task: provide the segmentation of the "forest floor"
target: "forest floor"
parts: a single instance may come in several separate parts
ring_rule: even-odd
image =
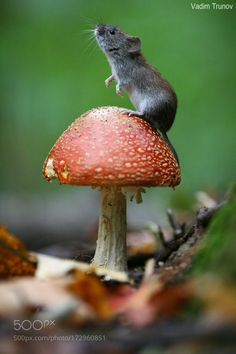
[[[167,211],[170,227],[167,231],[155,225],[151,225],[148,230],[128,232],[128,274],[110,271],[92,266],[88,263],[93,257],[94,250],[83,245],[79,246],[81,256],[79,261],[74,259],[74,250],[67,249],[68,259],[59,258],[56,244],[50,256],[29,252],[18,238],[10,233],[4,225],[0,229],[0,325],[1,335],[0,354],[43,353],[112,353],[121,354],[136,353],[147,354],[158,353],[169,354],[236,353],[236,298],[235,265],[231,270],[232,259],[228,260],[234,252],[234,242],[225,243],[230,237],[232,229],[235,238],[235,213],[229,210],[235,210],[235,199],[221,203],[217,203],[199,208],[194,219],[180,224],[172,211]],[[223,227],[224,242],[220,243],[217,235]]]

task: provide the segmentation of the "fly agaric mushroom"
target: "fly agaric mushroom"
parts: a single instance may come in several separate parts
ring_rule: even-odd
[[[132,192],[140,202],[142,187],[159,186],[167,186],[174,187],[180,183],[180,170],[177,162],[170,148],[158,132],[146,121],[136,116],[130,116],[120,108],[114,107],[101,107],[87,112],[73,122],[57,141],[46,158],[43,169],[43,175],[49,181],[56,177],[62,184],[83,185],[101,188],[101,198],[98,237],[93,263],[97,266],[104,266],[112,270],[121,271],[127,271],[126,242],[126,192],[131,188]]]

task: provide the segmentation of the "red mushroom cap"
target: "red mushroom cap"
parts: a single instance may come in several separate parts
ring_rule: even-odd
[[[117,185],[118,186],[170,186],[174,187],[180,183],[180,170],[177,162],[173,154],[168,145],[158,132],[149,124],[142,119],[134,116],[130,117],[124,113],[122,109],[115,107],[100,107],[92,110],[86,113],[72,123],[56,142],[46,158],[43,169],[43,175],[49,181],[53,178],[57,178],[62,183],[78,185],[103,186]]]

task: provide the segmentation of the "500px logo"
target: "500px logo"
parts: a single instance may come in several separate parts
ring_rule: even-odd
[[[14,330],[18,331],[21,330],[27,331],[32,330],[40,330],[49,326],[55,326],[55,320],[38,320],[40,319],[31,320],[25,319],[27,320],[14,320],[13,325],[14,323]]]

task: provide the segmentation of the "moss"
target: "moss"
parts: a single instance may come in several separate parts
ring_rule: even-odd
[[[214,273],[222,278],[223,280],[236,281],[236,263],[235,259],[236,255],[235,250],[236,252],[236,185],[234,185],[230,193],[228,202],[216,215],[212,221],[206,234],[202,245],[195,257],[190,272],[194,275],[199,275],[207,272]]]

